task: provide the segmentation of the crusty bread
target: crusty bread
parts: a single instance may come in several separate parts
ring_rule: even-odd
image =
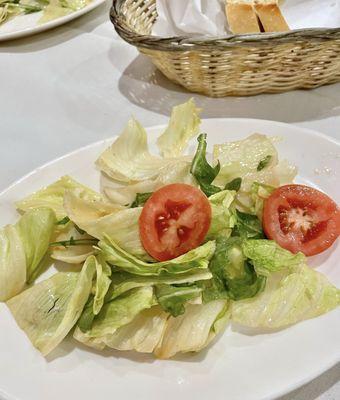
[[[265,32],[282,32],[290,30],[285,18],[284,18],[278,5],[278,1],[272,0],[255,0],[254,5],[255,10]]]
[[[260,32],[260,28],[257,15],[254,9],[252,4],[248,4],[244,2],[228,1],[226,5],[226,12],[229,28],[233,34],[239,34],[256,33]]]
[[[278,0],[226,0],[226,12],[229,28],[233,34],[238,34],[257,33],[262,31],[267,32],[275,32],[288,31],[289,28],[280,10]]]

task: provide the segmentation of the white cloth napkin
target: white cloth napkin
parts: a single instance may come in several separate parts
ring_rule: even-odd
[[[153,34],[165,37],[187,35],[200,35],[213,36],[224,35],[226,32],[225,0],[157,0],[157,6],[158,18],[153,27]]]
[[[157,0],[156,4],[159,17],[153,27],[153,34],[159,36],[166,37],[186,35],[195,36],[220,36],[229,33],[225,11],[225,6],[226,0]],[[335,28],[340,27],[340,0],[287,0],[280,2],[283,13],[291,29],[315,28],[320,27]]]

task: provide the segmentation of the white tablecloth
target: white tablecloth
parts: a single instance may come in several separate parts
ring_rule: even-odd
[[[163,77],[146,58],[138,54],[136,49],[122,41],[115,32],[108,18],[109,4],[105,4],[82,18],[54,30],[33,37],[0,44],[0,192],[18,178],[46,162],[77,148],[118,133],[132,113],[145,126],[165,123],[173,106],[186,100],[189,94]],[[211,99],[200,95],[192,95],[203,109],[203,118],[224,117],[248,117],[280,121],[310,128],[340,139],[340,83],[310,91],[298,91],[277,95],[264,95],[248,98]],[[340,400],[340,364],[308,384],[279,400]]]

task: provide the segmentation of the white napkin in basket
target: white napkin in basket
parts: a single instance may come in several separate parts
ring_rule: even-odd
[[[157,6],[158,18],[153,28],[153,34],[165,37],[187,35],[201,35],[214,36],[225,35],[226,29],[225,0],[157,0]]]

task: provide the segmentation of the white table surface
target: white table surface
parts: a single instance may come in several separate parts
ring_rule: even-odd
[[[204,109],[202,118],[225,117],[247,117],[274,120],[311,128],[340,139],[340,84],[320,88],[313,91],[298,91],[276,95],[264,95],[248,98],[211,99],[200,95],[191,95],[162,76],[144,56],[139,55],[136,49],[122,41],[115,32],[108,18],[109,2],[83,17],[57,29],[28,38],[0,44],[0,191],[25,174],[48,161],[80,147],[118,133],[132,114],[145,126],[157,125],[166,122],[172,106],[184,101],[190,96],[194,97],[198,105]],[[288,395],[279,400],[340,400],[340,364],[310,383]]]

